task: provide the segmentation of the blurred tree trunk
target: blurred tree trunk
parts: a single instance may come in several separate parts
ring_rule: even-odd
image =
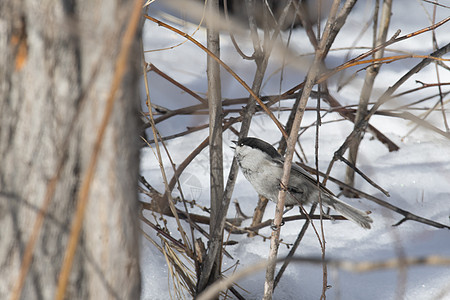
[[[367,116],[368,110],[367,110],[373,87],[375,80],[382,65],[374,64],[367,68],[364,84],[361,93],[359,103],[354,123],[356,128],[357,124]],[[374,48],[386,42],[390,22],[392,13],[392,0],[384,0],[382,3],[381,18],[378,29],[377,26],[378,21],[375,23],[376,14],[374,18],[374,39],[373,48]],[[357,157],[360,144],[364,136],[365,129],[363,132],[356,137],[350,145],[349,150],[349,155],[348,160],[353,166],[357,166]],[[345,183],[354,188],[355,174],[354,169],[347,165]],[[343,194],[347,197],[359,197],[355,193],[348,189],[343,189]],[[384,49],[381,49],[373,54],[373,58],[376,59],[383,57],[384,53]],[[375,11],[378,13],[378,7]]]
[[[20,299],[53,299],[77,202],[78,190],[89,163],[111,85],[122,38],[133,8],[132,3],[121,1],[79,0],[26,2],[13,0],[1,0],[0,5],[0,109],[0,299],[8,299],[19,282],[22,261],[52,178],[57,178],[57,183],[35,245],[30,267],[26,273]],[[138,299],[140,295],[140,278],[138,254],[137,199],[138,153],[137,125],[139,60],[138,31],[129,56],[134,60],[127,63],[128,70],[117,93],[113,111],[107,127],[95,173],[92,182],[81,235],[65,296],[69,299]]]

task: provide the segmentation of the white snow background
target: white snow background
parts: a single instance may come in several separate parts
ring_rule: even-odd
[[[430,130],[420,129],[403,138],[414,125],[408,121],[384,116],[374,116],[369,122],[401,147],[398,152],[388,152],[387,148],[367,133],[361,145],[357,166],[373,180],[390,193],[389,199],[356,174],[356,187],[417,215],[448,225],[450,212],[450,141]],[[363,210],[370,210],[374,222],[371,230],[365,230],[349,221],[324,221],[327,258],[357,261],[376,261],[397,258],[401,252],[407,257],[414,257],[435,255],[450,256],[450,230],[435,228],[410,220],[397,227],[391,226],[404,217],[365,199],[348,199],[341,197],[346,202]],[[327,299],[397,299],[401,272],[393,269],[362,273],[352,273],[329,267]],[[146,53],[146,60],[194,91],[204,96],[207,89],[206,70],[206,54],[189,41],[171,50]],[[407,268],[404,299],[450,299],[450,270],[448,266],[415,266]],[[320,299],[322,287],[322,265],[290,263],[274,293],[273,299]],[[141,253],[142,299],[169,299],[174,293],[165,258],[148,240],[142,238]],[[402,35],[429,26],[433,6],[423,1],[394,1],[393,13],[388,38],[399,28]],[[181,181],[185,197],[209,208],[209,149],[205,148],[184,172]],[[269,251],[269,241],[257,236],[249,239],[246,235],[232,235],[228,238],[239,243],[225,248],[235,259],[224,258],[222,269],[227,269],[239,260],[237,271],[266,259]],[[148,83],[152,102],[171,109],[200,103],[152,72],[148,72]],[[326,123],[320,127],[319,169],[325,171],[334,153],[354,127],[349,121]],[[364,25],[372,17],[373,1],[362,1],[357,4],[335,42],[333,48],[350,46]],[[422,59],[412,58],[382,66],[371,99],[375,99]],[[146,20],[143,32],[144,49],[149,50],[172,46],[184,40],[172,32]],[[255,69],[254,62],[244,61],[237,55],[228,35],[221,35],[221,58],[250,85]],[[180,163],[209,133],[205,130],[165,142],[176,165]],[[160,193],[165,190],[156,156],[149,147],[141,150],[141,173]],[[357,104],[365,74],[361,71],[351,83],[338,92],[337,88],[338,74],[328,81],[331,93],[336,95],[343,105]],[[165,136],[182,131],[189,127],[208,123],[207,115],[191,115],[172,118],[157,125],[157,129]],[[232,199],[238,200],[244,212],[250,216],[257,202],[257,193],[239,172]],[[266,114],[260,114],[253,119],[249,134],[275,144],[281,134]],[[432,53],[432,36],[429,32],[396,44],[388,48],[421,55]],[[265,272],[261,271],[237,282],[246,291],[236,288],[247,299],[262,299]],[[287,68],[281,88],[282,92],[303,80],[312,56],[306,56],[305,65]],[[275,58],[269,65],[261,95],[279,94],[280,72],[269,78],[282,64]],[[317,238],[310,227],[296,252],[297,256],[321,256],[321,251]],[[222,68],[222,93],[224,98],[245,97],[249,94]],[[437,82],[434,63],[430,65],[407,81],[397,93],[420,86],[416,79],[426,83]],[[294,29],[291,44],[292,52],[308,54],[312,50],[303,29]],[[299,138],[310,166],[314,166],[314,151],[315,131],[313,127]],[[436,87],[432,93],[428,90],[403,96],[387,103],[380,109],[393,108],[439,92]],[[304,221],[287,222],[282,228],[281,235],[284,242],[293,243]],[[226,130],[223,141],[225,177],[227,177],[233,154],[229,146],[236,135]],[[450,42],[450,22],[435,30],[439,47]],[[347,51],[332,51],[326,60],[327,66],[332,67],[343,63]],[[426,119],[445,132],[441,112],[432,114]],[[346,165],[337,161],[331,175],[343,181]],[[244,53],[251,54],[252,46],[250,38],[237,37]],[[371,47],[371,26],[357,45]],[[312,124],[316,117],[316,112],[306,112],[301,126]],[[206,30],[202,27],[195,35],[196,40],[206,45]],[[450,71],[440,68],[440,82],[450,82]],[[450,9],[438,8],[436,21],[449,16]],[[167,217],[168,225],[175,237],[179,237],[174,219]],[[273,218],[275,205],[269,202],[264,219]],[[164,165],[169,179],[173,173],[168,159],[164,155]],[[154,231],[142,223],[143,230],[155,240],[159,240]],[[157,2],[149,6],[150,13],[160,18]],[[186,22],[180,29],[191,34],[196,27]],[[329,113],[322,122],[341,119],[337,113]],[[280,245],[279,257],[285,256],[289,251],[286,246]],[[227,217],[237,216],[232,203]],[[270,236],[270,227],[259,231],[263,236]],[[276,114],[285,123],[288,112]],[[336,193],[340,190],[330,182],[328,187]],[[422,105],[431,108],[437,98]],[[307,107],[315,107],[315,100],[310,100]],[[192,209],[192,213],[203,214],[199,209]],[[294,209],[288,215],[297,214],[298,210]],[[347,76],[358,69],[346,71]],[[355,50],[351,57],[361,53]],[[150,213],[146,212],[146,216],[153,220]],[[287,33],[283,33],[283,39],[287,40]],[[395,54],[386,51],[385,56]],[[249,219],[243,226],[251,224]],[[443,92],[450,90],[444,86]]]

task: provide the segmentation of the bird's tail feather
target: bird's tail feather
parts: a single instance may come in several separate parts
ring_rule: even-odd
[[[329,197],[322,197],[324,205],[334,209],[348,219],[358,224],[362,227],[366,229],[370,229],[373,221],[368,214],[360,210],[349,205],[334,197],[333,198]]]

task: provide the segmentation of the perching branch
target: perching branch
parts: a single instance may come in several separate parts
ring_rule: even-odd
[[[264,295],[263,299],[267,300],[272,299],[274,284],[275,263],[278,251],[280,235],[280,228],[286,195],[286,187],[289,181],[291,165],[298,133],[306,105],[313,86],[317,83],[316,81],[320,73],[324,58],[327,52],[326,46],[330,39],[334,39],[335,35],[333,31],[337,28],[332,26],[338,11],[340,1],[336,0],[333,3],[326,27],[315,55],[314,61],[308,73],[302,93],[299,104],[287,142],[287,148],[283,170],[283,175],[281,179],[281,187],[278,197],[278,201],[275,212],[274,225],[275,229],[272,234],[270,249],[264,287]],[[347,3],[352,2],[347,0]]]

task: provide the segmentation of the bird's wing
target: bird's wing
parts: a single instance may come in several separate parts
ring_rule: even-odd
[[[291,171],[291,178],[289,183],[288,190],[298,190],[299,188],[298,186],[294,186],[296,181],[292,181],[293,176],[300,176],[305,179],[306,179],[306,181],[315,186],[317,186],[317,182],[315,178],[313,178],[311,174],[301,167],[293,162],[292,164]],[[327,188],[320,183],[319,184],[319,185],[322,191],[332,196],[333,197],[335,197],[333,193]],[[282,168],[284,163],[284,158],[279,158],[281,159],[276,160],[276,163],[281,165]]]

